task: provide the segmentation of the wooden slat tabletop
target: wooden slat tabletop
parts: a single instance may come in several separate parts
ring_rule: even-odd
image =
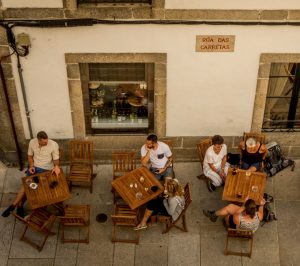
[[[131,209],[135,209],[160,195],[164,190],[164,188],[160,182],[155,177],[146,167],[140,167],[130,172],[125,175],[114,180],[112,183],[113,188],[118,192],[125,202],[129,205]],[[158,190],[154,193],[151,189],[152,186],[157,186]],[[136,193],[140,193],[141,195],[139,198]]]
[[[232,175],[232,169],[230,168],[226,179],[225,186],[223,191],[223,195],[222,199],[227,201],[243,203],[248,194],[250,199],[253,199],[258,205],[260,202],[260,200],[263,196],[265,190],[266,178],[266,174],[261,172],[249,172],[245,170],[238,169],[236,175]]]
[[[29,206],[31,209],[35,209],[56,203],[64,201],[70,198],[70,194],[67,182],[64,176],[62,169],[58,177],[54,172],[52,175],[51,171],[44,172],[39,174],[35,174],[27,177],[23,177],[22,180]],[[34,178],[36,175],[39,181],[37,188],[33,189],[29,187],[30,182],[34,182]],[[57,185],[54,189],[50,186],[53,181],[57,181]]]

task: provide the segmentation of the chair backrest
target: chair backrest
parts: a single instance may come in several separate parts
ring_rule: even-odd
[[[136,167],[136,152],[132,151],[134,152],[113,152],[112,155],[113,178],[114,179],[123,175],[135,169]]]
[[[261,133],[245,132],[244,131],[243,140],[245,141],[249,138],[251,137],[254,138],[258,141],[263,144],[265,144],[265,135]]]
[[[19,216],[14,212],[12,213],[17,219],[25,224],[26,224],[31,228],[37,231],[43,232],[41,231],[47,231],[51,230],[51,228],[56,218],[56,216],[41,208],[33,211],[28,218],[25,219]]]
[[[138,220],[137,216],[131,215],[126,215],[122,214],[124,215],[111,215],[112,220],[114,225],[129,226],[136,226],[138,224]]]
[[[71,226],[69,225],[78,226],[86,226],[88,225],[88,221],[87,221],[82,217],[60,217],[60,220],[63,225]]]
[[[251,238],[253,237],[253,233],[252,230],[246,230],[234,229],[228,228],[227,231],[228,231],[228,235],[229,237],[246,238]]]
[[[70,162],[73,163],[84,163],[93,164],[93,155],[94,151],[93,142],[85,140],[71,140],[69,146],[70,158]]]
[[[207,138],[209,139],[205,139],[201,141],[201,142],[197,144],[197,150],[200,162],[202,168],[203,170],[203,163],[206,151],[212,144],[212,142],[211,138]]]

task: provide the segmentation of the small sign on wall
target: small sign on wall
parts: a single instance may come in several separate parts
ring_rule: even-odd
[[[235,39],[235,35],[197,35],[196,38],[196,52],[234,52]]]

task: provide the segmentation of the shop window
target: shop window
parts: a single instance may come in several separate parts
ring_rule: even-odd
[[[271,65],[268,88],[262,130],[265,131],[300,131],[300,103],[299,99],[300,85],[300,63],[272,63]]]
[[[151,4],[152,1],[150,0],[77,0],[77,4],[79,5],[84,4]]]
[[[154,77],[154,64],[134,63],[91,63],[80,65],[82,75],[84,104],[86,128],[87,133],[94,134],[117,133],[147,133],[153,130],[154,117],[153,112],[153,103],[154,95],[153,91]],[[87,81],[83,77],[88,77]]]

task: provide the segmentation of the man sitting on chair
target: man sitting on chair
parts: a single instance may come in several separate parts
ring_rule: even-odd
[[[229,165],[227,162],[227,147],[224,143],[224,139],[219,135],[212,136],[212,143],[213,145],[208,148],[205,155],[203,165],[203,172],[206,177],[208,177],[207,182],[208,188],[210,192],[215,190],[215,188],[222,185],[225,181],[228,171]]]
[[[35,174],[41,173],[46,171],[51,170],[57,175],[60,173],[59,160],[59,148],[58,144],[54,141],[48,138],[47,134],[43,131],[37,132],[37,138],[30,140],[28,150],[28,163],[29,165],[25,175],[29,176]],[[8,217],[13,210],[17,207],[17,214],[22,217],[24,217],[23,201],[25,196],[25,191],[23,186],[22,186],[13,202],[2,214],[3,217]]]
[[[169,147],[166,143],[159,141],[156,135],[152,134],[147,137],[146,142],[141,149],[141,162],[143,166],[147,166],[149,159],[151,164],[150,171],[155,175],[157,179],[162,181],[166,177],[173,176],[172,157],[172,153]]]

